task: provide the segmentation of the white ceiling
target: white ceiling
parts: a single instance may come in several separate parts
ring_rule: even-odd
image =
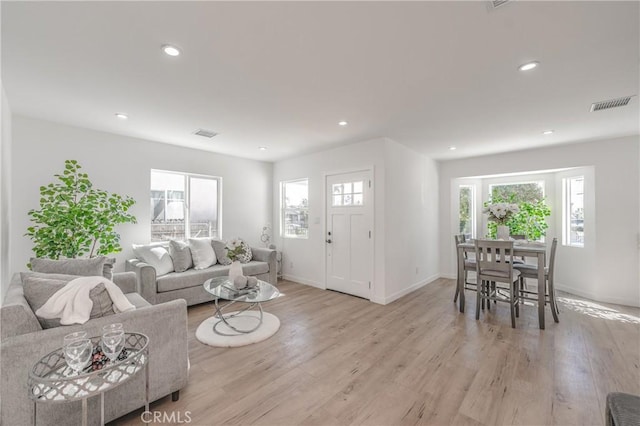
[[[590,103],[639,93],[639,2],[512,2],[493,10],[484,1],[476,2],[90,2],[2,2],[2,78],[13,113],[89,128],[250,158],[272,161],[341,144],[386,136],[437,159],[451,159],[563,143],[640,133],[637,96],[629,106],[590,114]],[[159,48],[164,42],[178,45],[184,54],[177,58],[166,57]],[[517,70],[518,64],[537,59],[542,66],[526,74]],[[190,134],[200,127],[220,133],[210,140]],[[115,112],[129,113],[129,121],[115,119]],[[552,136],[541,135],[547,128],[556,130]],[[336,125],[342,119],[349,121],[347,128]]]

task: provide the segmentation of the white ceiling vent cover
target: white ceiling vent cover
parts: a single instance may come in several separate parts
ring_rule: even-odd
[[[624,106],[628,105],[628,104],[635,95],[634,96],[630,96],[604,101],[593,103],[590,110],[592,112]]]
[[[194,134],[200,136],[208,138],[212,138],[217,135],[217,133],[212,131],[202,129],[198,129],[198,130],[194,132]]]
[[[491,3],[492,10],[493,9],[497,8],[511,1],[512,0],[493,0],[489,3]]]

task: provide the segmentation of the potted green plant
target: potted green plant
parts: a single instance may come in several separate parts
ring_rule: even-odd
[[[513,217],[509,223],[510,231],[512,235],[524,235],[528,241],[539,241],[546,233],[548,226],[546,222],[546,217],[550,216],[551,212],[550,208],[546,204],[544,199],[531,202],[523,202],[519,204],[519,212]]]
[[[33,251],[36,257],[53,259],[105,255],[121,251],[120,236],[115,230],[117,224],[136,223],[136,218],[127,211],[136,203],[131,197],[112,194],[106,191],[94,188],[87,174],[80,171],[81,167],[76,160],[66,160],[63,173],[54,175],[59,182],[40,187],[40,208],[30,210],[28,214],[33,225],[28,228],[26,234],[34,243]]]
[[[492,197],[492,200],[484,204],[486,213],[490,206],[506,204],[506,203],[517,204],[517,209],[510,214],[501,224],[490,219],[487,225],[489,238],[496,238],[498,225],[503,225],[508,226],[510,235],[524,235],[528,240],[535,241],[540,240],[546,233],[548,226],[546,222],[546,217],[550,216],[551,210],[546,204],[544,199],[514,203],[515,196],[511,196],[508,201],[501,197]]]

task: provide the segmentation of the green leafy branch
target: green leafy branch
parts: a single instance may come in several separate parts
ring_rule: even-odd
[[[76,160],[66,160],[63,173],[54,175],[59,182],[40,187],[40,209],[31,209],[28,214],[33,225],[28,228],[26,234],[34,243],[33,251],[37,257],[56,259],[61,257],[74,258],[87,255],[92,257],[121,251],[120,236],[115,230],[115,225],[127,223],[136,223],[136,218],[127,211],[136,203],[131,197],[114,194],[94,188],[87,174],[80,171],[81,167]]]
[[[531,201],[517,202],[515,194],[513,194],[509,197],[494,196],[490,201],[484,203],[485,208],[489,204],[503,202],[515,203],[519,205],[519,212],[514,214],[511,218],[505,225],[510,227],[510,235],[524,235],[528,240],[535,241],[539,240],[545,235],[548,228],[546,217],[550,216],[551,212],[544,199],[535,199]],[[489,221],[487,225],[488,231],[487,237],[492,238],[496,238],[497,234],[497,223]]]

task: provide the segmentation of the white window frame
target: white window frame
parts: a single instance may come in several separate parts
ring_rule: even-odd
[[[190,213],[189,209],[190,193],[190,178],[208,179],[217,181],[217,217],[216,236],[212,238],[222,239],[222,177],[206,175],[202,174],[188,173],[157,169],[150,169],[150,175],[154,172],[158,173],[173,174],[183,176],[185,181],[184,188],[184,239],[185,241],[189,239],[191,234],[190,229]],[[150,240],[152,236],[152,230],[150,226]],[[151,189],[150,187],[149,193],[151,193]],[[167,200],[165,195],[165,197],[165,203]]]
[[[307,224],[307,230],[306,235],[289,235],[286,233],[285,218],[287,212],[292,210],[298,211],[302,210],[307,212],[307,219],[309,216],[309,205],[305,208],[287,208],[285,204],[286,200],[286,184],[292,184],[302,182],[307,182],[307,200],[309,200],[309,178],[302,178],[280,182],[280,234],[282,238],[297,239],[309,239],[309,224]]]
[[[350,208],[354,208],[363,207],[364,205],[365,180],[356,180],[354,181],[347,181],[333,184],[332,189],[331,203],[331,207]],[[338,185],[342,185],[342,192],[339,194],[334,194],[333,189]],[[344,184],[351,184],[351,192],[345,192],[344,190]],[[360,205],[355,203],[355,195],[360,195],[361,201]],[[355,192],[355,184],[358,183],[361,185],[361,192]],[[345,196],[351,196],[349,204],[345,204]],[[339,196],[340,198],[341,204],[335,204],[335,198]]]
[[[583,181],[583,207],[585,203],[585,175],[577,175],[563,178],[562,181],[562,246],[584,248],[584,234],[583,237],[583,242],[571,242],[571,183],[573,180],[580,179]],[[584,226],[584,217],[583,219],[583,228]]]
[[[476,185],[468,184],[459,185],[458,199],[458,203],[460,203],[460,194],[462,189],[466,188],[470,189],[470,198],[469,202],[470,216],[470,222],[471,238],[474,239],[476,238],[476,230],[477,226],[476,215]],[[457,229],[459,232],[459,226],[460,216],[459,218],[460,210],[460,204],[458,204],[458,224]]]

